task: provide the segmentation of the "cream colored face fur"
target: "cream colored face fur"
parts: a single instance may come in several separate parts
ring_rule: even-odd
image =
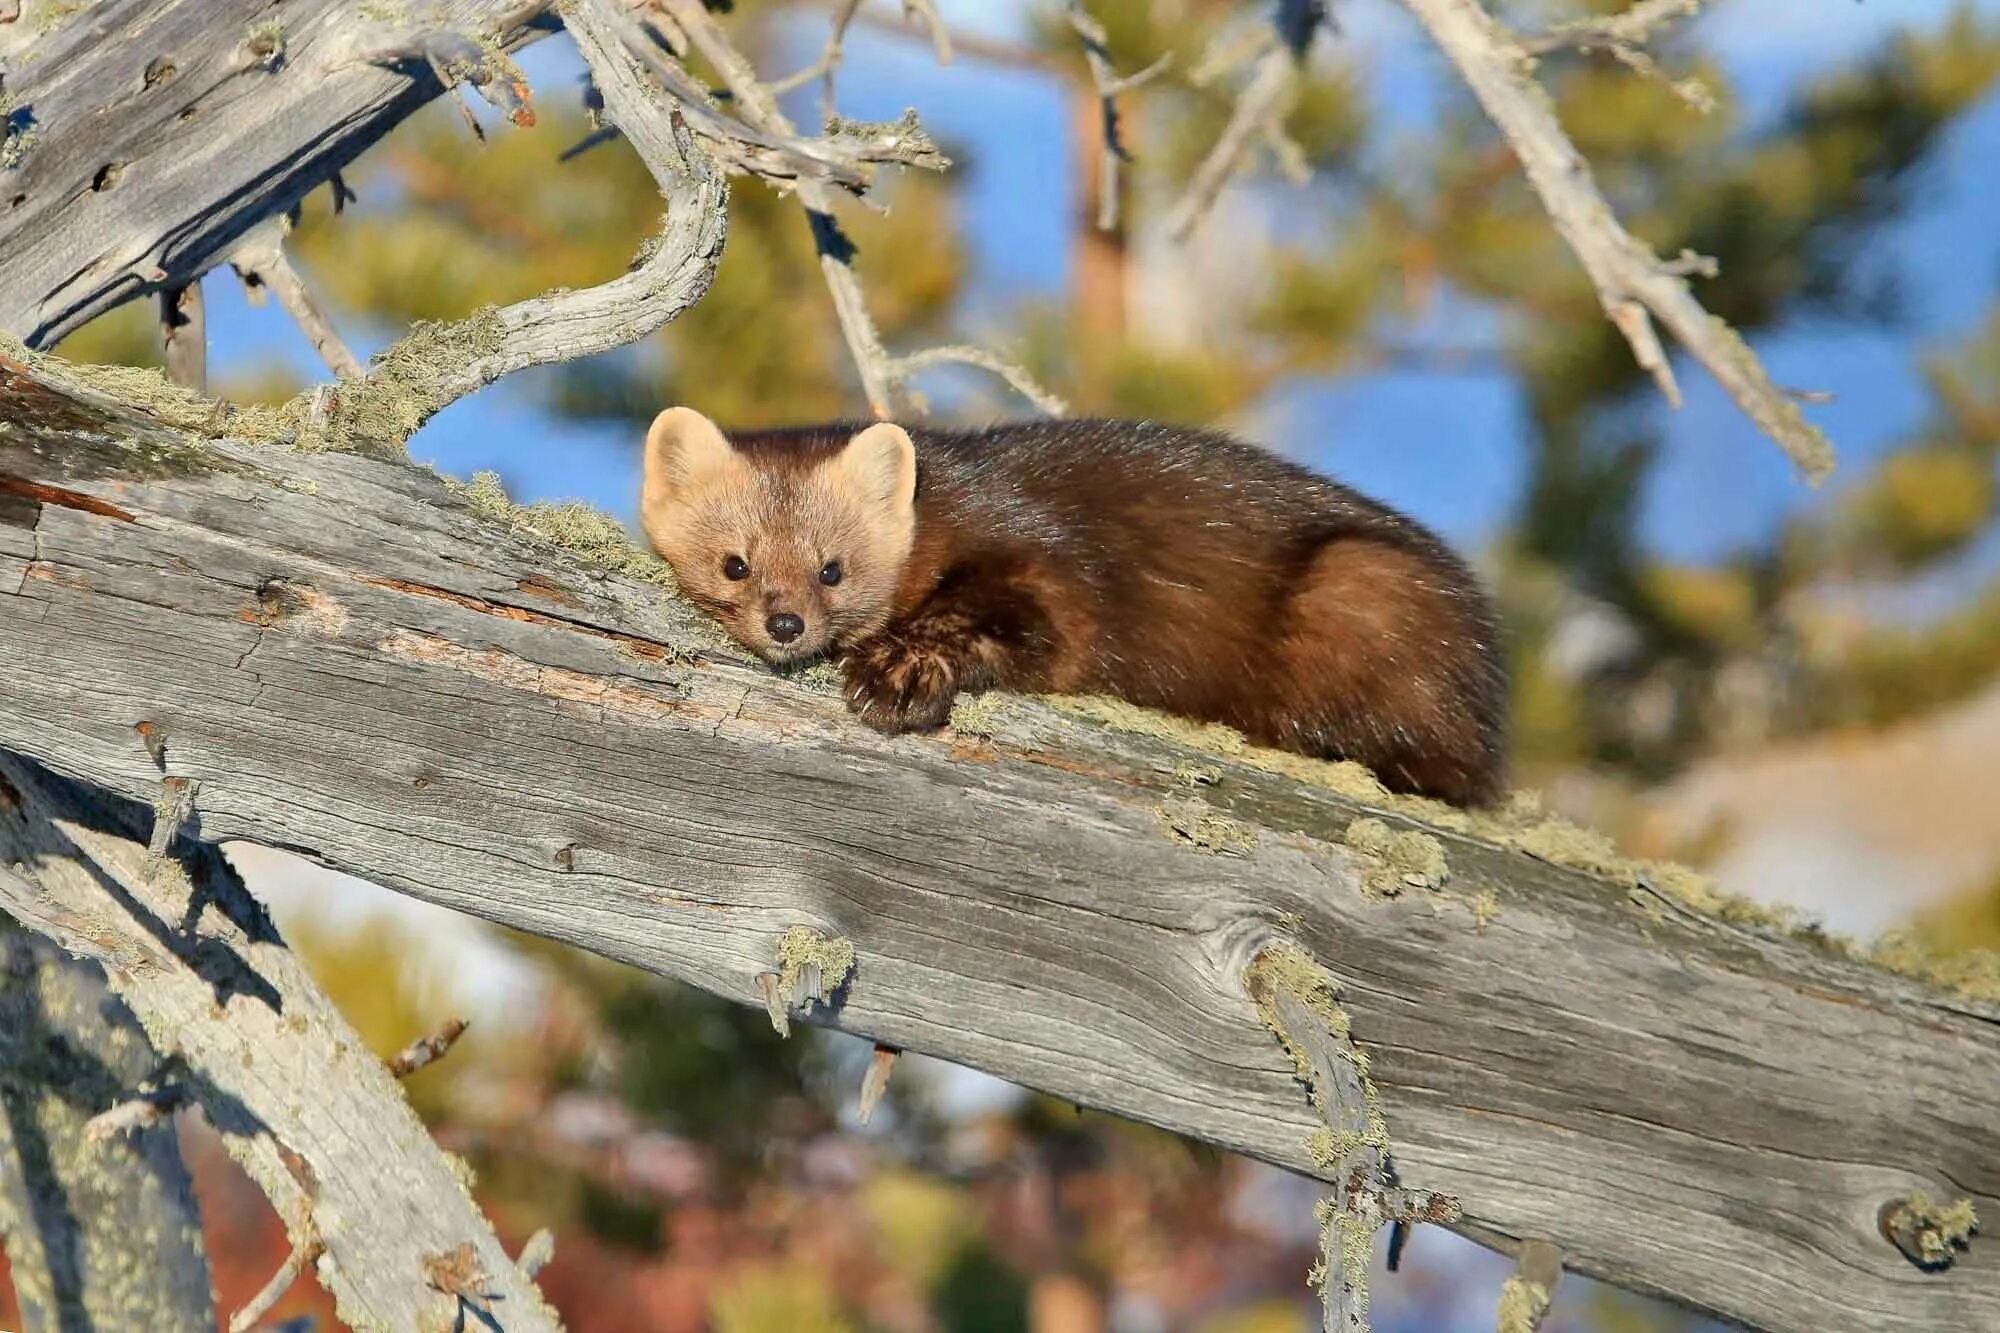
[[[658,415],[647,434],[641,516],[646,533],[689,597],[716,616],[737,641],[773,663],[797,662],[862,640],[885,626],[914,535],[915,452],[908,433],[888,422],[867,427],[822,462],[807,464],[736,451],[713,421],[690,409],[677,406]],[[795,638],[781,639],[787,615],[804,621]],[[838,579],[829,583],[824,574],[837,563]]]

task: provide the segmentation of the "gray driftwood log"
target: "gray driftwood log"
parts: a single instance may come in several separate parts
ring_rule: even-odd
[[[2000,1328],[2000,1243],[1962,1235],[1960,1202],[2000,1218],[2000,1006],[1856,961],[1714,903],[1681,877],[1621,864],[1565,829],[1521,814],[1473,819],[1375,796],[1348,770],[1297,763],[1106,706],[1001,699],[973,703],[943,737],[882,739],[849,720],[830,688],[746,664],[663,585],[657,566],[575,514],[526,514],[397,462],[208,438],[185,402],[168,408],[181,427],[50,386],[18,355],[0,363],[0,746],[122,795],[152,802],[165,775],[199,783],[191,831],[289,848],[400,891],[687,980],[747,1004],[803,1000],[799,1015],[1328,1178],[1337,1152],[1245,983],[1250,964],[1297,947],[1340,983],[1337,1020],[1362,1057],[1400,1186],[1457,1197],[1464,1233],[1507,1249],[1527,1238],[1554,1244],[1572,1269],[1767,1330]],[[1885,1211],[1944,1260],[1924,1272],[1884,1237]]]

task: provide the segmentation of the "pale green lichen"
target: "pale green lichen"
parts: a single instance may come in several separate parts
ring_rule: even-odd
[[[1399,895],[1407,888],[1440,889],[1449,877],[1449,869],[1442,844],[1435,837],[1423,832],[1391,827],[1379,818],[1365,817],[1353,820],[1341,836],[1344,843],[1364,856],[1363,890],[1370,895],[1388,897]]]
[[[375,357],[365,379],[341,382],[323,393],[316,390],[293,400],[280,410],[303,421],[296,444],[301,449],[400,456],[404,442],[431,417],[476,385],[464,383],[471,367],[503,350],[506,329],[496,310],[488,306],[459,321],[418,323],[403,337]]]
[[[1518,1274],[1508,1276],[1503,1284],[1497,1309],[1496,1333],[1537,1333],[1550,1306],[1551,1294],[1547,1288]]]
[[[1955,1261],[1958,1251],[1966,1249],[1980,1226],[1972,1198],[1964,1197],[1947,1204],[1938,1204],[1922,1191],[1917,1191],[1885,1207],[1879,1220],[1883,1234],[1914,1263],[1928,1271],[1947,1268]]]
[[[958,734],[979,739],[990,739],[996,734],[1007,711],[1009,702],[1006,696],[997,692],[989,691],[974,695],[961,695],[955,700],[950,719],[950,727]]]
[[[1196,793],[1199,787],[1215,785],[1222,775],[1219,767],[1182,763],[1175,769],[1172,788],[1154,808],[1155,817],[1171,837],[1205,853],[1249,851],[1256,844],[1256,831],[1253,826],[1230,816]]]
[[[1368,1149],[1379,1156],[1388,1152],[1388,1132],[1364,1054],[1352,1042],[1350,1017],[1340,1005],[1338,981],[1297,944],[1285,942],[1263,950],[1246,970],[1244,981],[1261,1020],[1289,1055],[1314,1107],[1329,1123],[1309,1134],[1305,1146],[1310,1159],[1323,1171],[1350,1170]],[[1314,1208],[1320,1231],[1320,1254],[1307,1280],[1317,1288],[1334,1279],[1343,1282],[1350,1294],[1349,1308],[1358,1313],[1365,1327],[1368,1304],[1368,1270],[1375,1234],[1382,1222],[1371,1192],[1364,1190],[1353,1195],[1354,1207],[1343,1208],[1323,1199]],[[1354,1108],[1338,1106],[1338,1093],[1323,1087],[1310,1058],[1290,1031],[1276,1004],[1279,994],[1289,995],[1333,1038],[1336,1051],[1354,1066],[1364,1098],[1356,1126]]]
[[[778,957],[779,964],[778,989],[794,1006],[829,1002],[854,969],[856,955],[852,943],[842,937],[828,935],[807,926],[793,926],[779,940]]]
[[[679,590],[669,565],[639,544],[621,522],[589,505],[576,501],[517,504],[506,493],[497,474],[489,471],[476,472],[467,484],[445,477],[445,485],[459,495],[477,517],[565,549],[596,568],[615,574],[655,584],[671,593]]]
[[[1469,901],[1469,906],[1473,916],[1476,930],[1483,933],[1489,924],[1500,916],[1502,910],[1499,897],[1491,887],[1483,887]]]

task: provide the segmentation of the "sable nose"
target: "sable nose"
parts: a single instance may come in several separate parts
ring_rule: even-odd
[[[767,630],[773,639],[779,643],[788,643],[796,639],[802,634],[805,627],[803,619],[798,615],[790,613],[779,613],[768,616],[766,624]]]

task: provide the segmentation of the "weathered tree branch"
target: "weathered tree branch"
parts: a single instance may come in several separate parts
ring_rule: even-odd
[[[215,1314],[196,1203],[171,1121],[152,1123],[108,1140],[94,1130],[109,1103],[119,1104],[157,1071],[161,1060],[130,1013],[108,995],[97,965],[65,957],[55,944],[0,920],[0,1228],[26,1333],[62,1333],[74,1329],[141,1329],[172,1333],[213,1333]],[[19,814],[6,787],[0,784],[0,895],[18,873],[10,868],[22,855]]]
[[[160,323],[166,372],[171,380],[199,393],[206,392],[206,334],[205,305],[199,281],[180,287],[159,292]]]
[[[0,751],[0,781],[13,798],[7,868],[0,868],[0,910],[104,968],[113,988],[158,1047],[179,1053],[212,1124],[288,1225],[294,1256],[231,1328],[250,1328],[310,1262],[350,1326],[406,1329],[450,1326],[454,1305],[424,1283],[425,1264],[469,1247],[493,1292],[507,1300],[508,1330],[554,1329],[556,1323],[530,1280],[512,1264],[467,1192],[462,1170],[435,1146],[384,1063],[373,1057],[289,949],[214,846],[180,841],[162,864],[141,840],[152,817],[146,806],[102,796]]]
[[[1547,93],[1535,79],[1527,49],[1476,0],[1403,0],[1462,76],[1485,111],[1511,145],[1556,228],[1585,269],[1606,312],[1671,404],[1680,405],[1680,393],[1669,360],[1651,323],[1656,317],[1708,369],[1759,427],[1780,445],[1807,477],[1817,482],[1833,468],[1833,451],[1822,433],[1806,421],[1797,403],[1770,380],[1757,356],[1736,332],[1701,306],[1683,275],[1623,228],[1595,183],[1588,164],[1562,129]],[[1643,5],[1648,24],[1665,19],[1672,5]]]
[[[1374,1088],[1396,1190],[1456,1197],[1464,1234],[1506,1249],[1531,1236],[1558,1246],[1571,1269],[1769,1330],[1976,1328],[2000,1325],[2000,1249],[1958,1225],[1970,1211],[2000,1216],[2000,989],[1946,991],[1794,935],[1673,868],[1625,864],[1585,834],[1526,813],[1473,815],[1386,797],[1367,778],[1100,702],[973,699],[946,737],[883,739],[849,719],[831,685],[784,680],[749,662],[669,589],[663,568],[573,513],[522,512],[394,462],[218,440],[49,386],[45,372],[0,364],[0,734],[0,745],[132,798],[153,800],[162,771],[133,725],[146,721],[168,776],[194,781],[197,836],[285,845],[398,890],[684,979],[750,1005],[793,932],[852,949],[852,975],[804,1018],[942,1057],[1331,1180],[1326,1124],[1260,1015],[1244,976],[1259,954],[1294,945],[1340,984],[1337,1005]],[[1949,1266],[1921,1268],[1883,1234],[1883,1208],[1901,1202],[1918,1252]],[[232,1019],[266,1012],[236,999]]]
[[[257,222],[286,212],[443,88],[425,60],[370,60],[368,44],[408,45],[399,29],[368,16],[388,9],[334,0],[289,0],[274,18],[267,0],[100,0],[66,14],[52,30],[33,36],[33,60],[22,60],[30,34],[0,27],[0,55],[11,105],[28,126],[0,159],[0,328],[44,347],[125,301],[191,285]],[[422,7],[429,26],[508,50],[556,28],[539,0],[438,0]],[[281,46],[273,58],[251,58],[242,34],[274,22]]]
[[[231,250],[228,260],[256,304],[267,290],[274,295],[329,368],[341,379],[361,379],[366,373],[360,361],[346,345],[332,322],[284,252],[283,241],[289,230],[289,221],[280,215],[256,224]]]

